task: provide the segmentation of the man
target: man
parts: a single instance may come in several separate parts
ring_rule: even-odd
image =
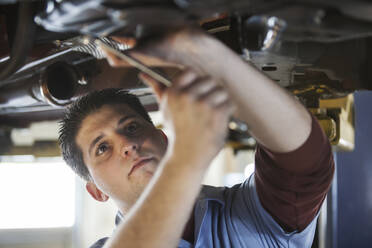
[[[212,37],[195,30],[182,30],[150,45],[140,47],[142,54],[132,52],[133,56],[144,59],[143,53],[154,62],[154,57],[192,67],[175,79],[171,87],[166,88],[146,75],[141,75],[142,80],[153,89],[164,117],[165,125],[170,131],[169,138],[154,127],[144,110],[132,96],[112,90],[95,93],[83,98],[72,106],[62,123],[60,139],[64,158],[71,167],[87,180],[87,190],[96,200],[106,201],[110,196],[118,206],[122,220],[112,238],[99,240],[93,247],[198,247],[310,247],[315,230],[317,215],[331,183],[334,167],[330,145],[316,121],[297,100]],[[211,161],[223,146],[229,118],[233,111],[232,102],[235,106],[234,116],[247,123],[250,132],[260,144],[257,149],[255,174],[241,184],[230,188],[201,187],[200,183]],[[125,62],[108,53],[109,60],[113,66],[124,66]]]

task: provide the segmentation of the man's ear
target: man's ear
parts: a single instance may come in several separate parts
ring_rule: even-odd
[[[107,201],[110,198],[100,190],[97,187],[94,182],[88,181],[86,184],[86,188],[89,193],[94,199],[98,201],[103,202]]]
[[[159,129],[158,130],[159,132],[163,138],[166,144],[168,145],[168,138],[166,134],[165,134],[163,130]]]

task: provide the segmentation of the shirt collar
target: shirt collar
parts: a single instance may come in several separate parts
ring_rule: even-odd
[[[201,201],[215,201],[223,205],[225,204],[224,194],[226,188],[224,187],[216,187],[207,185],[203,185],[202,189],[198,197],[198,200]]]
[[[207,185],[203,185],[203,186],[199,195],[197,199],[197,202],[205,202],[214,201],[219,203],[224,206],[225,204],[224,193],[226,188],[224,187],[216,187]],[[115,219],[115,225],[117,226],[124,218],[123,214],[119,211],[118,211],[116,216]]]

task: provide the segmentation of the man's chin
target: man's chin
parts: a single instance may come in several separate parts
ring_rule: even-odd
[[[157,165],[153,164],[155,165],[149,165],[145,168],[143,168],[144,170],[144,174],[149,177],[152,178],[152,177],[155,173],[157,169]]]
[[[151,179],[155,173],[157,169],[158,165],[154,162],[150,162],[141,168],[136,172],[140,173],[143,176],[148,179]]]

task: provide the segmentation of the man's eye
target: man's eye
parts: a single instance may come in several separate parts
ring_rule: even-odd
[[[140,128],[140,127],[139,123],[135,122],[133,122],[131,123],[125,127],[125,131],[129,134],[135,134]]]
[[[105,143],[103,143],[99,145],[96,151],[96,155],[98,156],[101,155],[108,150],[108,145]]]

